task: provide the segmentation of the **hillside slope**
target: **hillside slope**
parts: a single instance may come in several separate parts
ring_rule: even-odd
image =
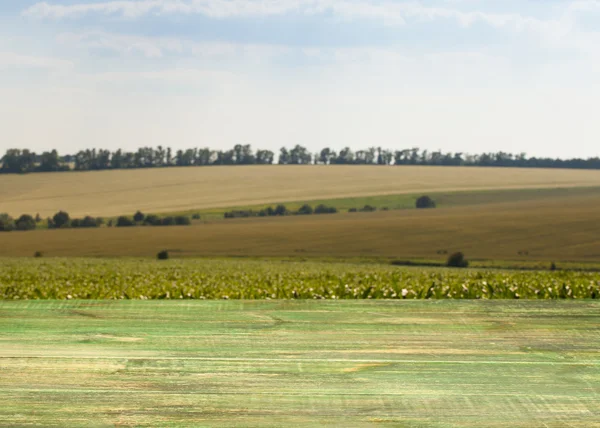
[[[48,216],[65,209],[73,216],[112,216],[133,213],[137,210],[154,213],[269,203],[376,195],[428,192],[444,192],[464,190],[600,186],[600,171],[454,167],[409,167],[351,166],[285,166],[188,167],[157,169],[87,172],[45,173],[26,175],[0,175],[0,211],[16,216],[26,213]]]

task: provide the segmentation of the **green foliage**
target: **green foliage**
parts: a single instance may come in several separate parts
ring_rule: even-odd
[[[201,215],[199,213],[195,213],[192,215],[192,219],[195,220],[199,220],[201,219]]]
[[[160,260],[166,260],[169,258],[169,254],[167,250],[161,250],[157,255],[157,259]]]
[[[362,212],[373,212],[377,210],[377,208],[371,205],[365,205],[364,207],[359,210]]]
[[[461,252],[455,252],[449,256],[447,262],[447,266],[450,267],[464,268],[468,267],[468,262],[465,258],[464,254]]]
[[[320,204],[315,207],[314,213],[317,214],[333,214],[338,212],[337,208],[332,206],[327,206],[323,204]]]
[[[166,216],[168,217],[164,217],[161,221],[161,225],[164,226],[172,226],[176,225],[176,221],[174,216]]]
[[[36,224],[35,219],[30,215],[24,214],[19,217],[19,219],[15,221],[16,230],[24,231],[29,230],[33,230],[36,228]]]
[[[79,299],[221,299],[225,296],[231,299],[418,299],[422,298],[443,299],[537,299],[600,298],[600,284],[597,273],[573,271],[512,271],[401,267],[375,264],[364,265],[340,263],[219,260],[176,260],[165,265],[155,260],[37,259],[26,259],[5,259],[0,274],[0,299],[66,299],[68,295]]]
[[[54,215],[52,219],[52,228],[66,228],[70,226],[70,218],[69,214],[63,211],[60,211]],[[49,226],[50,228],[50,223]]]
[[[40,258],[43,257],[43,253],[41,251],[37,251],[34,253],[34,257],[36,258]]]
[[[151,214],[152,215],[147,215],[143,223],[145,225],[157,226],[161,225],[161,219],[159,216]]]
[[[429,196],[425,195],[420,197],[416,200],[416,208],[423,209],[431,208],[435,208],[436,206],[435,202]]]
[[[191,223],[191,221],[189,217],[180,215],[181,216],[175,216],[174,220],[176,225],[190,225]]]
[[[126,216],[122,216],[118,217],[116,224],[117,227],[128,227],[135,226],[135,223],[132,218],[130,218]]]
[[[302,215],[309,215],[313,214],[314,210],[313,209],[310,205],[306,204],[304,204],[298,209],[297,214]]]
[[[134,214],[133,219],[136,223],[140,223],[144,220],[145,216],[141,211],[138,211]]]
[[[0,231],[5,232],[7,232],[15,230],[16,226],[13,218],[7,214],[5,213],[0,213]]]
[[[281,204],[278,204],[274,210],[274,211],[273,215],[278,216],[284,216],[288,214],[289,213],[285,205]]]

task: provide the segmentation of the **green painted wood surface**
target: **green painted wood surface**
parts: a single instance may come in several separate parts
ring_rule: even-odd
[[[335,301],[50,301],[0,302],[0,426],[90,426],[342,426],[439,427],[600,427],[600,304],[592,301],[519,301]]]

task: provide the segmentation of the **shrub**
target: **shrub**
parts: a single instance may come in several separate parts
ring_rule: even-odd
[[[63,211],[60,211],[54,215],[52,219],[52,227],[55,228],[62,228],[69,227],[70,225],[70,219],[69,214]]]
[[[158,253],[157,254],[157,259],[160,260],[166,260],[169,258],[169,254],[167,250],[163,250]]]
[[[143,221],[145,217],[143,213],[139,210],[134,214],[133,219],[136,223],[139,223]]]
[[[555,263],[553,261],[550,266],[550,270],[553,271],[557,270],[557,267]]]
[[[468,267],[468,262],[465,258],[464,254],[461,252],[455,252],[449,256],[447,262],[447,266],[452,267],[464,268]]]
[[[190,225],[191,223],[191,221],[189,217],[185,216],[176,216],[174,220],[176,225]]]
[[[285,205],[280,204],[276,206],[276,207],[274,210],[272,215],[279,216],[284,216],[288,214],[288,211]]]
[[[130,227],[135,225],[135,222],[130,218],[126,216],[121,216],[119,217],[118,218],[116,224],[117,227]]]
[[[97,219],[94,218],[90,216],[87,216],[82,219],[80,223],[80,227],[88,228],[97,227],[98,227]]]
[[[37,258],[41,258],[43,255],[44,254],[40,251],[36,251],[34,254],[34,257]]]
[[[0,231],[4,231],[6,232],[15,230],[15,224],[13,219],[7,214],[2,213],[4,214],[0,214]]]
[[[435,208],[436,206],[435,202],[430,197],[425,195],[420,197],[416,200],[416,208],[422,209],[427,208]]]
[[[36,213],[35,222],[37,223],[41,222],[42,218],[41,220],[41,217],[39,213],[37,215]]]
[[[96,226],[99,227],[103,225],[104,223],[104,218],[100,217],[98,217],[94,220],[96,221]]]
[[[79,219],[72,219],[70,223],[70,227],[74,228],[78,228],[81,227],[81,220]]]
[[[384,211],[389,211],[389,207],[382,207],[381,210]]]
[[[107,227],[112,227],[113,225],[113,221],[114,220],[110,219],[107,224]]]
[[[36,224],[35,220],[32,216],[25,214],[20,216],[18,220],[15,223],[16,229],[19,230],[23,231],[28,230],[33,230],[36,228]]]
[[[319,204],[314,210],[314,214],[330,214],[337,213],[337,208],[333,207],[329,207],[323,204]]]
[[[347,211],[351,213],[356,213],[358,211],[357,208],[351,208]]]
[[[159,226],[161,225],[161,220],[159,216],[155,215],[151,214],[153,215],[147,215],[143,222],[144,225]]]
[[[175,218],[172,216],[166,216],[168,217],[164,217],[161,221],[161,225],[164,226],[172,226],[176,224],[175,222]]]
[[[310,205],[306,204],[305,204],[301,206],[298,211],[297,214],[302,215],[309,215],[313,214],[313,209]]]
[[[377,208],[373,206],[367,204],[359,211],[364,212],[373,212],[377,210]]]
[[[192,219],[195,220],[199,220],[201,219],[201,215],[198,213],[196,213],[192,215]]]

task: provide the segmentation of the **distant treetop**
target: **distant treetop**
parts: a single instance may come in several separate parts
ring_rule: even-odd
[[[235,145],[231,150],[212,150],[208,148],[198,148],[175,151],[165,147],[143,147],[134,152],[127,152],[120,149],[113,152],[103,149],[89,149],[80,151],[73,155],[59,155],[56,150],[37,154],[27,149],[8,149],[1,159],[0,173],[20,173],[122,169],[171,167],[176,166],[245,165],[270,165],[276,163],[283,165],[393,165],[398,166],[413,165],[504,167],[592,169],[600,169],[600,158],[574,159],[562,159],[529,157],[524,154],[512,154],[503,152],[478,154],[446,153],[439,151],[428,151],[415,148],[392,151],[376,147],[355,151],[346,147],[337,152],[327,147],[313,154],[305,147],[298,145],[290,149],[282,147],[278,156],[269,150],[253,150],[250,145]]]

